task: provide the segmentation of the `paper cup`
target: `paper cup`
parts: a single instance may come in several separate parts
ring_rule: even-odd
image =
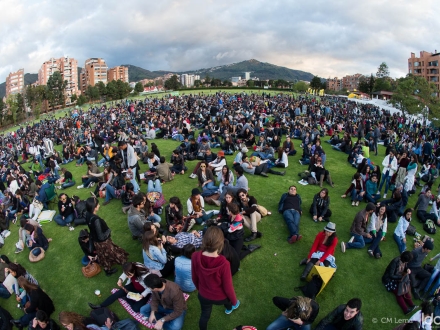
[[[95,290],[95,295],[99,296],[97,297],[101,296],[100,290]]]

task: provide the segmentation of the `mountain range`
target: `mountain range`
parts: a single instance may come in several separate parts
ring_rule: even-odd
[[[244,72],[250,72],[250,76],[259,78],[261,80],[274,79],[272,80],[281,79],[288,81],[296,81],[298,80],[311,81],[314,75],[308,72],[288,68],[252,59],[246,61],[208,68],[179,72],[175,72],[162,70],[154,71],[147,70],[140,67],[128,64],[122,65],[128,67],[129,77],[129,81],[138,81],[144,79],[154,79],[168,73],[184,74],[183,73],[200,75],[201,79],[205,78],[206,76],[223,80],[227,80],[233,77],[240,77],[244,78]],[[37,81],[38,74],[25,73],[25,85],[28,85]],[[6,88],[5,82],[0,85],[0,97],[5,96]],[[81,68],[78,68],[79,73]]]

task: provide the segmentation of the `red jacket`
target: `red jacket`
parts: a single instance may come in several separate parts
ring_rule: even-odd
[[[202,251],[198,251],[193,254],[191,258],[192,275],[192,279],[200,295],[205,298],[211,300],[223,300],[228,298],[234,306],[237,302],[232,280],[232,276],[229,263],[225,257],[221,255],[215,258],[202,255]]]
[[[323,262],[330,255],[334,256],[334,251],[338,241],[337,237],[333,238],[332,245],[328,246],[322,244],[324,240],[326,235],[324,231],[322,231],[316,235],[314,242],[310,251],[308,255],[308,259],[310,259],[313,253],[320,251],[320,252],[324,252],[323,256],[318,261]]]

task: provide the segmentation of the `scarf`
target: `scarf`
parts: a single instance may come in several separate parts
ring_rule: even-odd
[[[193,208],[194,212],[201,212],[202,209],[200,199],[195,200],[195,196],[193,196],[191,197],[191,201]]]

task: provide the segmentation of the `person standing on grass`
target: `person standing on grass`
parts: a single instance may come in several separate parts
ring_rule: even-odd
[[[374,240],[372,236],[367,230],[367,225],[370,215],[376,210],[376,206],[371,202],[367,204],[365,209],[357,213],[351,226],[350,231],[352,238],[346,243],[341,241],[341,249],[344,254],[347,248],[354,248],[360,249],[364,247],[366,243],[370,243]]]
[[[352,298],[345,304],[340,305],[331,312],[324,317],[318,324],[315,330],[363,330],[363,316],[360,311],[362,304],[361,300],[357,298]]]
[[[395,152],[394,150],[390,150],[389,154],[385,157],[382,163],[383,167],[382,174],[383,172],[383,178],[378,189],[377,194],[381,194],[380,193],[385,182],[385,189],[384,193],[383,198],[386,199],[388,190],[389,188],[391,179],[394,174],[397,170],[397,159],[395,156]]]
[[[393,234],[393,237],[396,242],[398,246],[400,254],[406,250],[406,231],[411,221],[412,211],[411,207],[407,209],[405,210],[403,214],[400,218]]]
[[[287,225],[290,235],[287,240],[291,244],[292,244],[302,239],[302,235],[299,234],[299,230],[300,218],[302,214],[302,210],[301,206],[302,202],[301,198],[299,194],[297,194],[297,190],[296,186],[290,186],[288,192],[283,194],[278,204],[278,209],[279,213],[283,214],[283,217]]]
[[[195,252],[192,256],[191,260],[192,274],[192,280],[199,292],[198,297],[201,307],[201,315],[199,321],[199,329],[204,330],[208,329],[208,323],[212,309],[212,305],[224,305],[226,309],[224,313],[229,314],[239,307],[240,303],[237,299],[233,285],[230,264],[226,258],[219,253],[223,250],[224,242],[224,236],[222,231],[219,227],[211,226],[207,230],[203,238],[202,251]]]

